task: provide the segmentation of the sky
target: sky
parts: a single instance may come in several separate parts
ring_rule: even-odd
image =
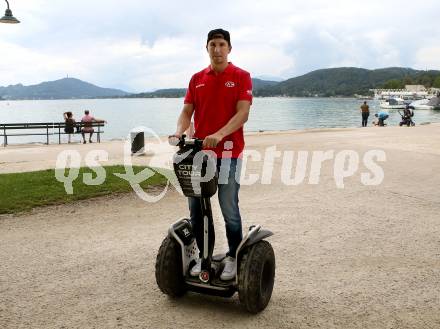
[[[400,1],[392,0],[351,1],[347,0],[323,1],[319,0],[297,1],[293,0],[175,1],[127,0],[123,1],[105,0],[9,0],[11,10],[21,24],[0,24],[0,87],[20,83],[27,85],[68,77],[74,77],[104,87],[121,89],[130,92],[140,92],[166,88],[184,88],[193,74],[210,64],[205,46],[208,31],[215,28],[223,28],[231,32],[232,51],[228,58],[236,65],[250,72],[253,77],[289,79],[318,69],[347,66],[371,69],[396,66],[424,69],[440,69],[440,26],[438,22],[439,0]],[[0,0],[1,15],[6,8],[6,2]]]

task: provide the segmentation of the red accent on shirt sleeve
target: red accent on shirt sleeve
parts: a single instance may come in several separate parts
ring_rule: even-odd
[[[194,91],[194,76],[193,76],[190,81],[189,84],[184,101],[184,104],[193,104],[194,102],[194,97],[193,99]]]
[[[244,72],[242,75],[241,79],[239,95],[239,100],[248,100],[252,105],[252,98],[253,100],[252,91],[252,82],[250,74],[248,72]]]

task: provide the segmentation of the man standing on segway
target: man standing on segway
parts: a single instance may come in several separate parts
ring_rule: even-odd
[[[208,33],[206,48],[210,59],[210,65],[206,68],[192,76],[185,98],[183,108],[178,120],[176,132],[171,138],[180,138],[190,125],[192,116],[194,115],[195,138],[204,139],[203,148],[207,150],[213,150],[217,156],[217,169],[219,173],[218,198],[226,226],[226,232],[229,248],[225,262],[225,267],[219,279],[224,280],[232,280],[235,276],[237,271],[235,257],[237,248],[242,240],[242,223],[238,203],[239,181],[241,165],[241,156],[244,146],[243,125],[247,121],[252,101],[252,84],[250,74],[228,62],[228,56],[232,49],[229,32],[222,29],[215,29]],[[189,203],[191,221],[199,250],[201,255],[203,251],[203,220],[200,199],[191,197]],[[201,258],[190,271],[191,276],[198,276],[201,271]]]

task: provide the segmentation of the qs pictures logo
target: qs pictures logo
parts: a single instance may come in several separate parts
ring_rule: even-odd
[[[138,197],[147,202],[156,202],[164,197],[171,182],[178,192],[182,191],[172,171],[166,168],[172,168],[171,161],[171,157],[167,156],[167,151],[174,150],[166,141],[162,141],[158,135],[151,129],[146,127],[136,127],[130,131],[124,145],[124,154],[123,158],[125,173],[114,173],[114,175],[128,182]],[[74,194],[73,183],[79,176],[79,169],[81,166],[81,154],[75,150],[64,150],[58,155],[56,165],[55,176],[58,181],[63,183],[67,194]],[[104,150],[91,150],[85,157],[85,165],[95,172],[96,177],[92,179],[92,173],[87,173],[83,174],[83,183],[87,185],[99,185],[104,183],[106,179],[106,172],[101,162],[108,161],[109,157],[108,152]],[[149,141],[144,148],[151,153],[149,159],[148,167],[140,171],[135,173],[133,166],[133,156],[131,150],[131,140],[130,135],[143,132],[147,135],[153,136],[153,141]],[[162,191],[158,194],[151,194],[142,188],[141,183],[147,180],[157,173],[167,178],[167,182]],[[164,152],[164,157],[159,154]],[[154,166],[154,169],[149,168]]]

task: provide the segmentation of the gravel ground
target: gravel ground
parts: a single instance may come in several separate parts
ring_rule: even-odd
[[[387,128],[345,129],[261,134],[248,137],[248,147],[259,151],[276,144],[278,150],[334,150],[335,154],[342,150],[354,150],[362,157],[365,152],[374,148],[386,151],[386,161],[379,164],[384,170],[384,181],[378,186],[363,186],[360,173],[368,171],[362,163],[354,175],[344,181],[345,189],[336,188],[333,171],[334,161],[326,161],[322,167],[319,184],[308,184],[310,165],[304,183],[294,186],[287,186],[281,182],[281,159],[276,159],[271,184],[242,185],[240,203],[245,228],[256,222],[276,233],[269,239],[275,250],[277,264],[275,285],[271,301],[265,311],[257,315],[247,314],[240,306],[237,294],[229,299],[189,293],[176,301],[162,294],[156,285],[154,271],[156,253],[169,225],[177,219],[187,215],[186,201],[174,189],[169,190],[163,199],[155,203],[145,203],[133,193],[90,200],[72,204],[37,209],[29,213],[12,216],[0,216],[0,328],[312,328],[440,328],[440,125],[413,128]],[[224,251],[227,245],[218,202],[214,197],[213,205],[216,227],[216,251]],[[261,173],[262,163],[249,161],[246,173]]]

